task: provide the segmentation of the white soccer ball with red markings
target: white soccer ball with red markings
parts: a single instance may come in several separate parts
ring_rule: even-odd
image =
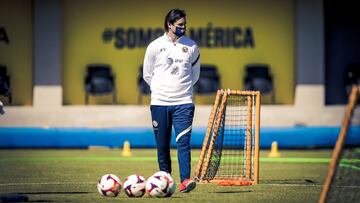
[[[127,177],[123,184],[124,189],[125,193],[128,197],[141,197],[145,194],[146,180],[143,176],[137,175],[131,175]]]
[[[169,186],[168,195],[167,193],[166,197],[169,197],[175,193],[176,188],[176,184],[173,178],[170,173],[164,172],[165,171],[161,171],[157,172],[153,175],[159,175],[164,177],[168,180]]]
[[[102,176],[98,182],[97,187],[98,190],[101,195],[109,197],[115,197],[120,193],[122,186],[122,184],[120,180],[116,175],[112,174],[107,174],[103,176]]]
[[[168,194],[169,190],[169,184],[168,180],[164,177],[160,175],[154,175],[150,177],[149,177],[146,182],[146,193],[151,197],[164,197]]]

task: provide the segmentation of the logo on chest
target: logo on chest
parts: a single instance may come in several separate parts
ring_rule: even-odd
[[[179,73],[180,71],[178,66],[173,66],[171,70],[171,74],[174,75],[179,75]]]
[[[167,58],[167,61],[166,61],[168,65],[172,65],[174,61],[172,58]]]
[[[167,58],[166,62],[168,65],[172,65],[174,62],[177,63],[182,63],[185,61],[182,59],[177,59]]]

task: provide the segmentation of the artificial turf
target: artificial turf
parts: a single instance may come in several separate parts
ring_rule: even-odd
[[[108,173],[116,174],[122,181],[130,174],[138,174],[148,177],[158,170],[155,149],[132,149],[132,157],[121,157],[121,149],[100,149],[95,150],[77,149],[18,149],[14,150],[4,149],[0,150],[0,194],[4,196],[10,194],[22,194],[28,196],[30,202],[154,202],[277,202],[317,202],[326,173],[331,155],[331,150],[280,150],[281,158],[267,158],[268,151],[262,150],[260,154],[260,183],[252,186],[218,186],[214,184],[198,184],[193,192],[186,194],[177,191],[171,198],[150,198],[146,196],[139,198],[128,198],[122,191],[118,197],[113,198],[103,197],[97,192],[96,183],[101,176]],[[179,182],[178,166],[176,159],[176,150],[172,150],[173,163],[173,174],[175,181]],[[199,155],[199,150],[192,150],[192,166],[194,171]]]

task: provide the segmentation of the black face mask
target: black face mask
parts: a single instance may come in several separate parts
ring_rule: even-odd
[[[185,33],[185,26],[184,28],[176,26],[176,29],[174,34],[178,37],[180,37],[184,35]]]

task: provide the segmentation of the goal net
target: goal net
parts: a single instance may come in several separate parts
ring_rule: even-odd
[[[349,132],[349,128],[357,102],[359,96],[360,86],[353,85],[349,101],[346,107],[345,114],[339,135],[335,146],[332,154],[332,158],[330,162],[327,175],[320,196],[319,203],[330,202],[359,202],[360,198],[360,148],[359,143],[345,143],[346,136]]]
[[[195,179],[204,182],[217,182],[221,185],[248,185],[258,183],[259,159],[259,141],[260,119],[260,92],[254,91],[218,90],[210,117],[199,160],[195,172]]]

